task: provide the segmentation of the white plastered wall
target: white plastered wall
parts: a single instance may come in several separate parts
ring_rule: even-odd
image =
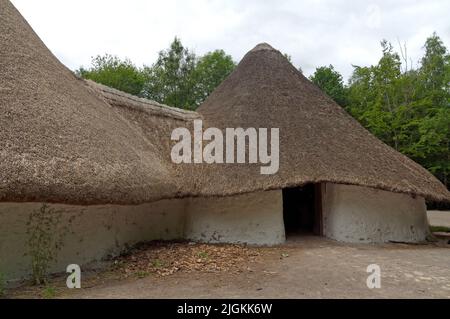
[[[323,229],[325,237],[345,242],[378,243],[391,241],[398,242],[424,242],[429,232],[425,200],[421,197],[413,197],[409,195],[396,193],[358,186],[324,183],[322,187],[323,201]]]
[[[212,243],[226,242],[231,243],[244,243],[256,245],[275,245],[285,242],[285,234],[283,216],[282,190],[276,190],[274,191],[258,192],[238,196],[217,198],[216,197],[192,199],[188,202],[185,229],[185,237],[191,240]]]
[[[49,208],[61,213],[60,227],[58,233],[64,232],[62,246],[58,254],[57,262],[52,264],[50,272],[65,272],[67,265],[72,264],[82,265],[121,253],[128,247],[140,242],[160,239],[169,240],[182,238],[185,202],[184,200],[162,200],[154,203],[136,206],[88,206],[48,205]],[[41,208],[43,203],[0,203],[0,271],[8,278],[17,278],[31,274],[30,257],[25,255],[28,251],[27,222],[31,213]]]
[[[59,233],[66,228],[61,249],[58,253],[57,262],[52,265],[50,272],[64,272],[68,264],[84,265],[91,262],[101,260],[109,256],[117,255],[136,243],[154,240],[163,240],[186,239],[206,242],[243,243],[265,245],[277,244],[285,241],[281,191],[269,191],[222,198],[206,198],[165,200],[138,206],[79,206],[48,204],[49,208],[61,213]],[[28,248],[27,222],[31,213],[41,208],[44,203],[0,203],[0,272],[10,280],[30,275],[31,271],[30,258],[26,255]]]
[[[67,265],[73,263],[83,265],[92,261],[100,260],[110,255],[116,255],[140,241],[186,239],[197,241],[215,243],[223,242],[262,245],[275,245],[285,242],[283,215],[282,190],[275,191],[258,192],[238,196],[165,200],[138,206],[88,206],[48,205],[53,209],[62,212],[61,224],[69,225],[57,263],[52,266],[51,272],[64,272]],[[388,241],[417,242],[425,240],[429,232],[424,198],[355,186],[324,183],[322,187],[323,191],[323,218],[324,236],[346,242],[384,242]],[[42,207],[42,203],[0,203],[0,271],[9,278],[18,278],[30,274],[30,260],[26,255],[27,249],[27,221],[31,212]],[[73,222],[67,222],[73,216]]]

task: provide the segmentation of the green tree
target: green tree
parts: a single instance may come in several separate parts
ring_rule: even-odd
[[[290,54],[284,53],[283,55],[291,64],[292,62],[292,56]]]
[[[348,104],[346,108],[355,118],[362,122],[363,115],[365,111],[369,108],[370,101],[374,100],[375,93],[372,89],[373,84],[372,83],[373,66],[369,67],[353,66],[354,70],[352,75],[349,81],[348,94]],[[367,123],[361,123],[366,126],[367,126]]]
[[[145,67],[145,72],[147,80],[143,92],[144,96],[152,100],[175,107],[187,109],[191,109],[195,107],[196,103],[195,96],[195,84],[193,75],[196,64],[196,56],[182,45],[181,41],[176,36],[169,49],[160,51],[157,61],[150,67]]]
[[[344,84],[342,76],[339,72],[336,71],[332,65],[328,66],[318,67],[315,72],[310,78],[310,80],[322,89],[326,94],[332,98],[335,102],[344,107],[347,105],[347,91]]]
[[[450,161],[450,114],[448,108],[440,108],[431,116],[425,117],[418,125],[420,136],[419,140],[414,145],[413,152],[411,152],[417,161],[421,163],[434,174],[448,187],[449,185]]]
[[[153,65],[140,68],[136,67],[129,59],[123,60],[108,54],[93,58],[91,66],[87,69],[81,67],[75,72],[80,76],[134,95],[142,96],[155,101],[175,107],[186,109],[196,109],[212,92],[234,69],[236,65],[231,56],[226,54],[223,50],[215,50],[199,58],[195,54],[186,48],[176,36],[169,48],[159,52],[158,59]]]
[[[94,57],[92,60],[91,65],[88,69],[82,67],[75,72],[82,77],[128,93],[135,95],[139,95],[143,88],[146,80],[140,69],[138,68],[128,59],[122,60],[115,56],[104,54],[106,55]]]
[[[448,99],[448,94],[449,84],[448,80],[450,64],[449,63],[449,57],[448,52],[442,41],[435,32],[433,35],[426,40],[425,47],[425,54],[421,61],[421,65],[420,72],[423,88],[429,92],[426,94],[431,96],[435,105],[441,105],[446,103],[446,99]]]
[[[199,59],[196,65],[193,73],[194,91],[195,97],[194,99],[195,107],[200,105],[222,82],[231,72],[235,69],[236,65],[231,56],[226,54],[223,50],[216,50],[206,54]]]
[[[382,49],[382,56],[379,62],[376,66],[364,67],[355,66],[355,70],[350,80],[349,95],[349,105],[347,109],[366,127],[375,135],[388,144],[399,150],[399,133],[401,122],[398,118],[402,103],[399,97],[399,88],[401,72],[401,64],[399,55],[393,51],[392,45],[384,39],[381,43]]]
[[[436,175],[444,184],[448,185],[450,166],[450,152],[449,148],[450,140],[450,91],[449,84],[450,72],[449,53],[438,36],[434,34],[425,42],[425,54],[418,69],[402,70],[402,65],[400,57],[386,40],[382,42],[382,57],[377,65],[368,67],[355,67],[353,74],[349,82],[349,90],[347,110],[367,128],[379,138],[399,151],[416,161]]]
[[[435,33],[426,40],[425,47],[425,54],[421,61],[421,65],[418,71],[418,83],[416,91],[416,107],[421,112],[418,112],[422,119],[418,126],[420,134],[420,138],[414,146],[411,153],[415,158],[432,172],[449,187],[450,163],[450,54],[440,38]]]

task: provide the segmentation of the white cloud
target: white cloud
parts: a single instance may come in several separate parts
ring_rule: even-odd
[[[228,0],[170,0],[160,1],[138,0],[58,0],[13,0],[13,2],[48,46],[68,68],[74,69],[82,65],[88,65],[92,56],[107,53],[129,58],[138,64],[151,64],[156,59],[158,51],[167,47],[175,35],[179,36],[185,45],[200,54],[220,48],[233,55],[236,60],[240,60],[246,52],[260,42],[268,42],[281,51],[291,55],[296,66],[301,66],[306,74],[311,74],[317,66],[333,64],[347,79],[352,70],[351,64],[366,65],[376,63],[380,56],[379,41],[385,38],[397,46],[397,41],[406,42],[410,58],[415,62],[419,60],[426,37],[436,30],[448,46],[450,42],[450,20],[448,16],[450,5],[448,0],[423,1],[389,0],[368,2],[336,0],[325,1],[315,0],[296,1]]]

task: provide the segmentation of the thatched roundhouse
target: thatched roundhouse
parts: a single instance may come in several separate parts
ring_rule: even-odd
[[[63,271],[69,263],[83,264],[119,253],[128,246],[141,241],[183,239],[210,242],[227,242],[272,245],[282,243],[290,233],[309,232],[348,242],[424,241],[428,234],[425,200],[450,201],[450,195],[446,188],[425,169],[381,142],[366,130],[301,74],[277,51],[266,44],[259,45],[245,56],[235,71],[228,77],[196,112],[184,111],[139,98],[78,78],[58,61],[8,0],[0,0],[0,269],[10,279],[30,273],[30,233],[34,230],[28,222],[37,216],[45,216],[47,222],[54,217],[58,222],[49,226],[52,232],[60,232],[61,248],[51,271]],[[191,128],[194,120],[202,120],[206,127],[280,128],[280,168],[275,175],[261,175],[259,164],[174,164],[171,160],[171,132],[178,127]]]

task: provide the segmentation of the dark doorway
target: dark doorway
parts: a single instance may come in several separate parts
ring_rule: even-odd
[[[308,184],[301,187],[289,188],[283,189],[283,204],[284,220],[286,235],[299,234],[305,233],[306,234],[322,235],[322,218],[321,195],[321,184]]]

